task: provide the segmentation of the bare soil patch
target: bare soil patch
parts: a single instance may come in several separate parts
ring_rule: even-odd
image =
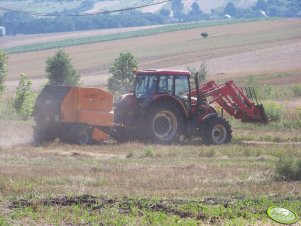
[[[219,78],[226,79],[238,76],[245,76],[251,74],[282,71],[301,70],[300,62],[301,56],[301,20],[278,20],[276,21],[263,21],[238,24],[234,24],[212,27],[167,33],[144,37],[125,40],[113,41],[65,48],[68,54],[72,57],[75,67],[81,74],[84,85],[103,86],[106,82],[109,75],[108,69],[120,52],[130,51],[135,55],[138,61],[140,68],[161,68],[184,69],[188,66],[199,66],[204,60],[208,64],[209,74],[213,79]],[[45,80],[45,63],[48,57],[54,54],[58,50],[46,50],[43,51],[9,55],[9,63],[8,86],[10,91],[13,91],[17,84],[21,73],[26,73],[33,81],[34,88],[38,89]],[[200,33],[204,31],[209,32],[209,36],[206,40],[200,37]]]
[[[297,84],[301,83],[301,72],[299,73],[294,75],[290,75],[289,77],[282,76],[284,77],[273,78],[264,80],[265,84],[276,85],[282,85]]]

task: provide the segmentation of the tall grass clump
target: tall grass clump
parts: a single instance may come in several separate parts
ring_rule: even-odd
[[[16,112],[14,108],[14,99],[11,97],[7,98],[9,97],[3,98],[5,97],[0,97],[0,119],[4,119],[6,120],[13,119],[17,118],[17,116]]]
[[[300,97],[301,95],[301,85],[296,85],[292,86],[291,90],[292,92],[294,97]]]
[[[271,101],[264,103],[264,109],[267,116],[270,121],[281,121],[283,119],[284,109],[283,105],[281,104],[276,103]]]
[[[258,99],[263,100],[277,100],[281,99],[283,100],[291,98],[300,97],[301,95],[301,85],[297,84],[284,86],[277,86],[266,84],[263,85],[259,83],[260,78],[252,75],[253,76],[249,76],[246,85],[250,87],[253,87],[256,95]]]
[[[275,171],[277,178],[283,180],[292,181],[301,180],[301,159],[296,158],[295,156],[289,155],[287,156],[281,156],[277,162],[276,161],[276,166]]]

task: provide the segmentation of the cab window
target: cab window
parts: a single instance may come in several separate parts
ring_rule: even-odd
[[[187,76],[176,76],[175,79],[175,96],[180,97],[187,96],[189,92],[189,87],[188,80]]]
[[[135,91],[136,97],[139,99],[143,99],[148,97],[156,93],[157,83],[158,80],[156,76],[137,76],[136,78]]]
[[[173,95],[174,91],[173,90],[173,76],[169,75],[161,75],[159,78],[159,82],[158,93],[167,93]]]

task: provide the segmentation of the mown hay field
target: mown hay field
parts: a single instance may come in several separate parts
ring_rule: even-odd
[[[273,224],[264,211],[271,205],[282,205],[293,209],[300,215],[301,181],[287,181],[277,176],[276,165],[280,158],[290,156],[301,159],[301,144],[291,139],[301,140],[299,131],[282,130],[282,143],[268,142],[245,142],[249,139],[253,140],[254,136],[263,137],[257,127],[253,129],[235,130],[233,144],[218,146],[205,146],[199,141],[178,145],[167,146],[136,143],[119,144],[113,143],[105,145],[81,146],[64,144],[56,142],[37,147],[32,144],[30,137],[22,144],[2,144],[0,151],[1,193],[0,220],[6,224],[111,224],[115,225],[126,224],[138,225],[145,224],[237,224],[241,225],[252,224]],[[271,130],[267,139],[277,139],[281,131]],[[29,136],[30,126],[23,123],[23,136]]]

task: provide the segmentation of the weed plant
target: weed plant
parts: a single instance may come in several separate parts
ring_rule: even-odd
[[[5,120],[17,119],[19,118],[15,110],[14,105],[14,99],[12,97],[8,97],[4,98],[5,97],[0,97],[0,119],[7,119]]]
[[[278,179],[283,180],[288,180],[286,181],[295,180],[301,180],[301,159],[296,158],[295,156],[289,155],[282,155],[276,163],[276,165],[275,172]]]

